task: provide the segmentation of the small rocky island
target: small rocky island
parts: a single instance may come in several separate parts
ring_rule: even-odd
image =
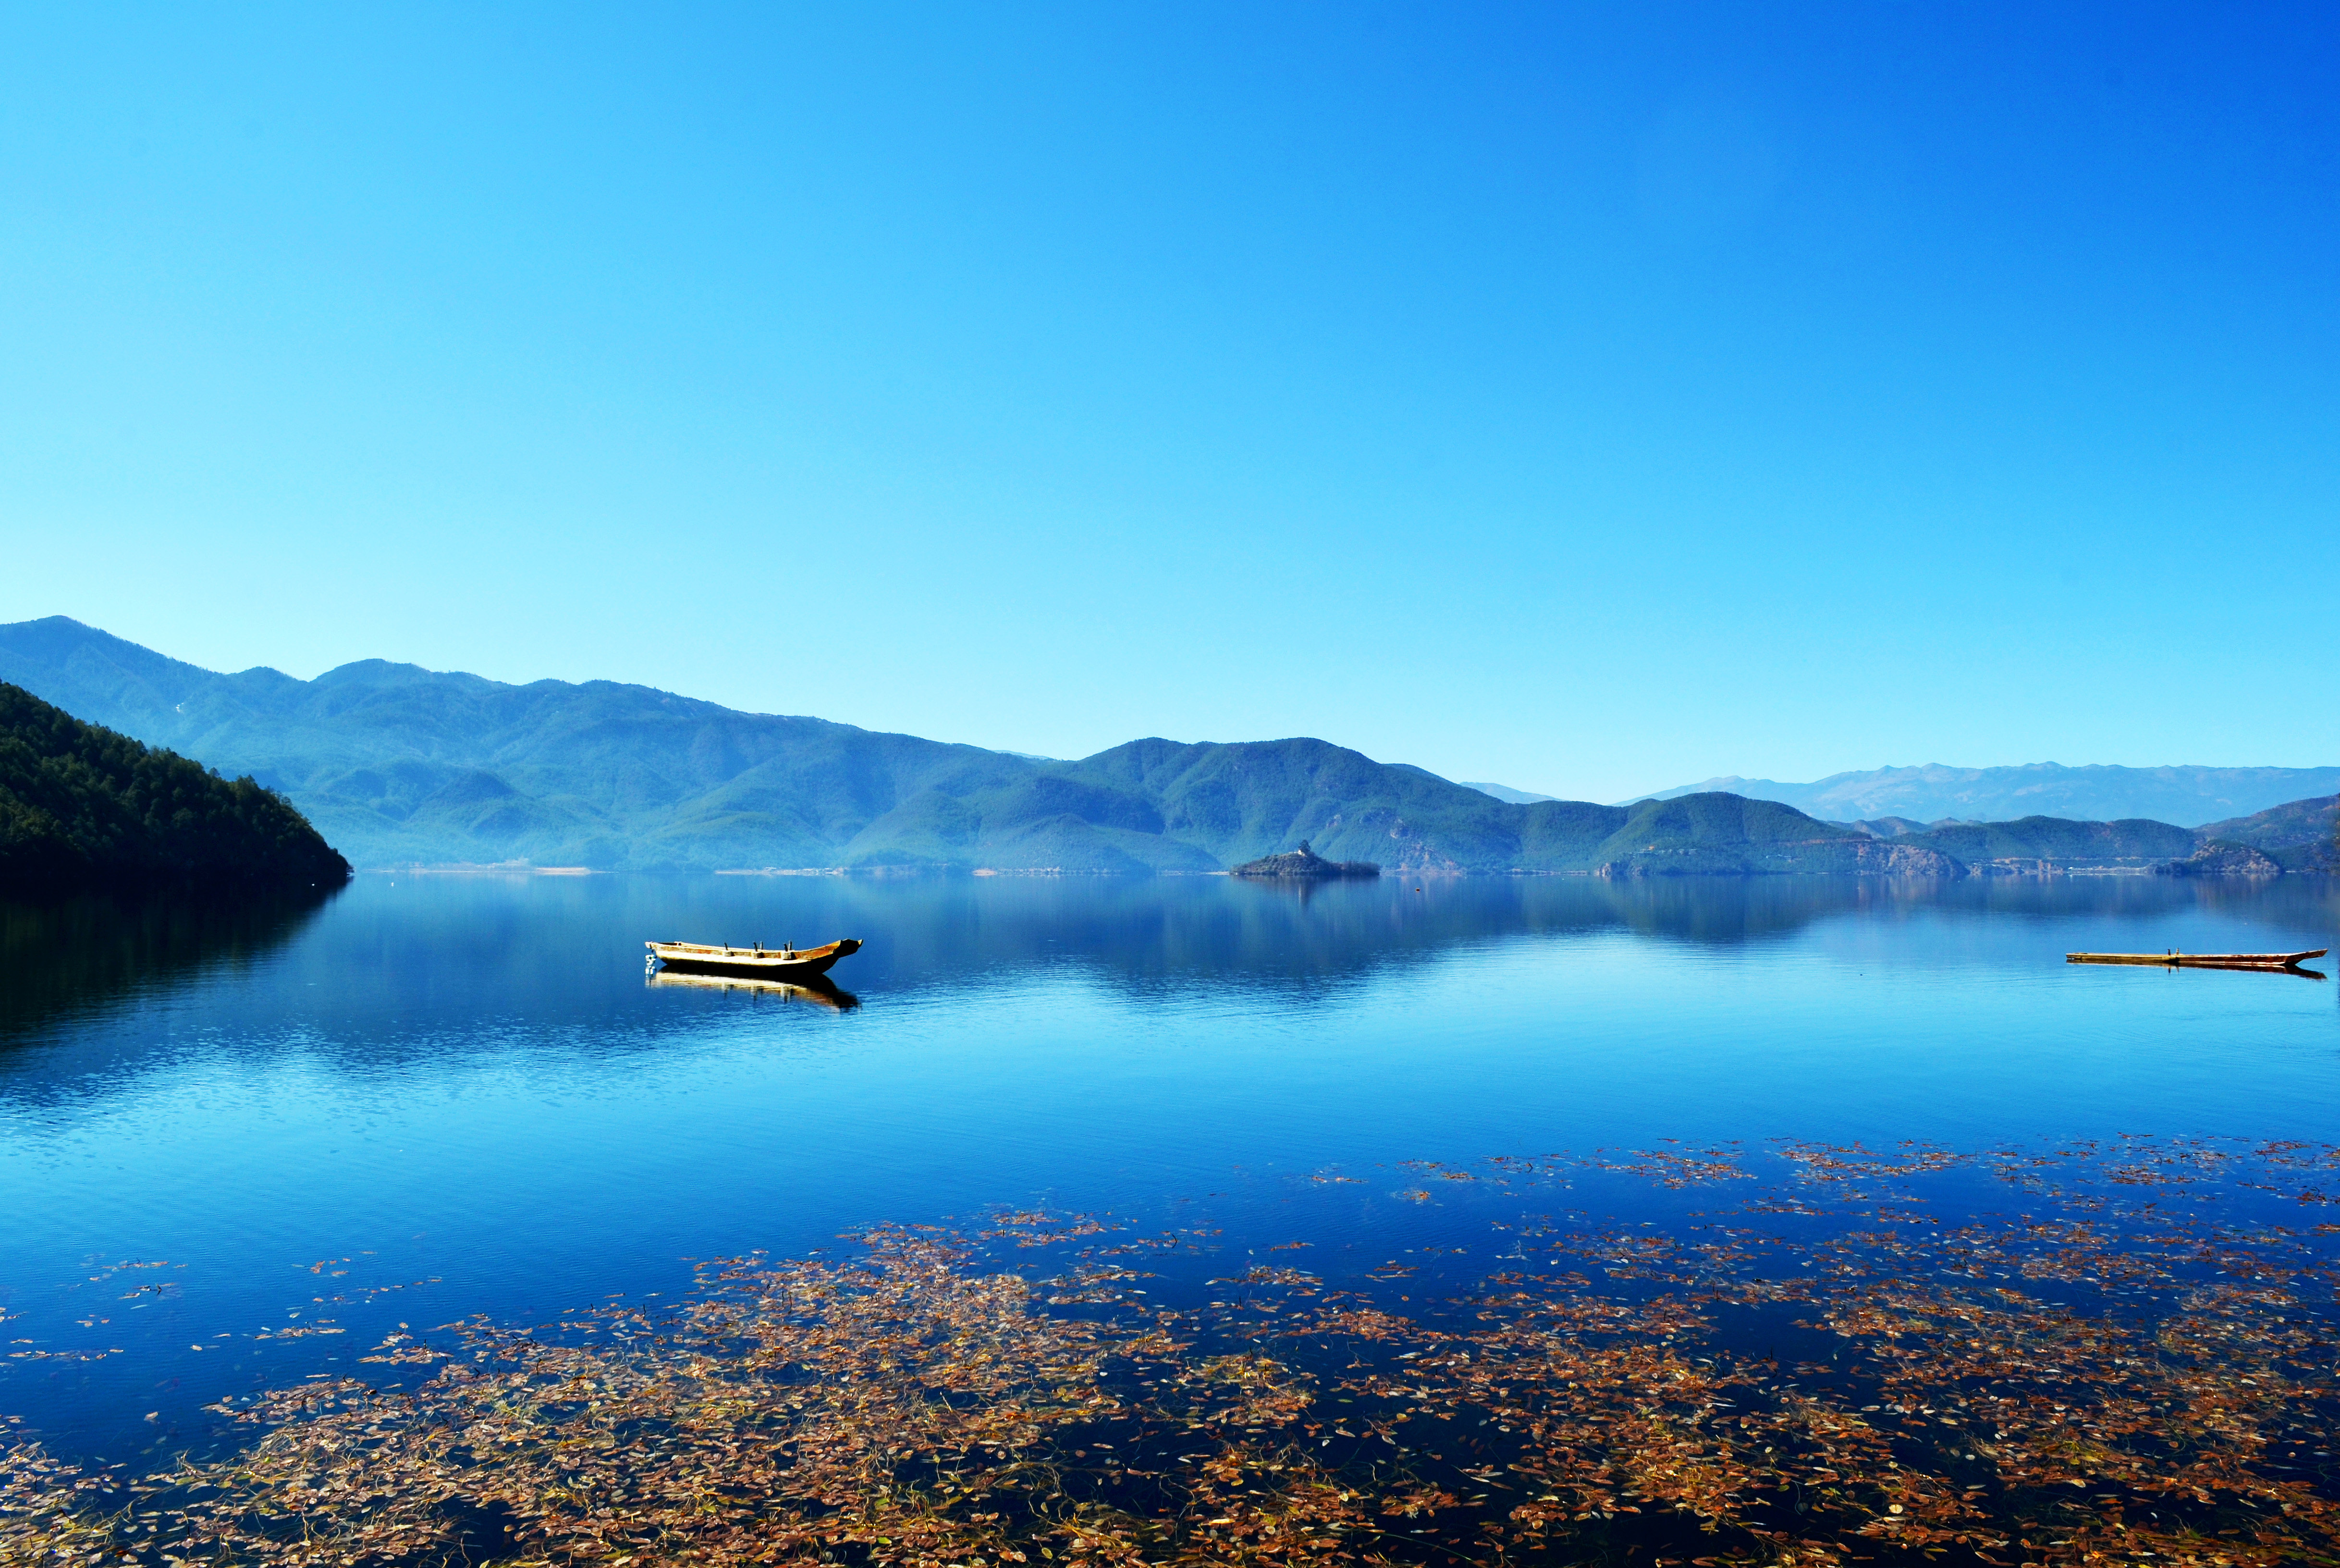
[[[1379,864],[1367,861],[1334,862],[1317,856],[1304,839],[1295,851],[1264,857],[1233,868],[1232,876],[1268,879],[1320,879],[1378,878],[1382,871]]]

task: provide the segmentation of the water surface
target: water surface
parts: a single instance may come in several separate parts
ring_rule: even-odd
[[[679,1291],[694,1259],[759,1250],[798,1256],[863,1226],[1040,1206],[1210,1230],[1234,1254],[1335,1228],[1377,1254],[1423,1243],[1453,1215],[1395,1196],[1417,1184],[1403,1163],[1787,1139],[1984,1148],[2123,1136],[2340,1140],[2340,987],[2295,977],[2067,967],[2066,950],[2290,949],[2332,946],[2340,898],[2321,879],[2233,886],[2137,878],[1908,884],[1792,878],[1606,883],[1585,878],[1385,881],[1301,890],[1214,879],[521,878],[367,876],[320,909],[218,913],[89,905],[0,918],[0,1405],[66,1454],[124,1454],[197,1440],[203,1404],[230,1392],[341,1370],[395,1323],[544,1316],[607,1297]],[[645,938],[809,943],[848,934],[868,944],[836,973],[858,1007],[645,984]]]

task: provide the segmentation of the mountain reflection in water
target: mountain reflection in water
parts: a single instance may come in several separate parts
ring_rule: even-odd
[[[1953,883],[1819,878],[1494,878],[1287,885],[1198,878],[363,878],[302,957],[388,1002],[404,990],[491,977],[500,994],[545,982],[537,1002],[583,983],[595,1007],[599,987],[639,971],[640,931],[679,921],[700,939],[817,942],[841,929],[872,930],[871,952],[840,968],[838,979],[880,968],[889,981],[940,985],[1027,966],[1077,963],[1131,986],[1198,978],[1274,989],[1330,985],[1486,940],[1621,931],[1701,948],[1734,948],[1787,937],[1833,918],[1994,918],[2026,924],[2085,918],[2149,918],[2216,910],[2250,922],[2332,919],[2335,898],[2328,878],[2295,878],[2268,886],[2139,878],[1980,879]],[[323,900],[225,903],[162,897],[140,900],[86,898],[46,906],[0,902],[0,1033],[23,1031],[75,1008],[190,979],[215,962],[247,968],[308,927]]]
[[[217,965],[243,969],[292,938],[334,895],[304,890],[300,893],[221,898],[185,893],[94,895],[45,901],[0,901],[0,1046],[56,1023],[194,978]]]

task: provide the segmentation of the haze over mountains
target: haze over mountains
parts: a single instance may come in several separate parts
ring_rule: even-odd
[[[814,718],[745,714],[652,689],[606,681],[514,685],[372,660],[344,666],[306,682],[263,667],[231,675],[204,670],[61,617],[0,627],[0,677],[77,716],[284,792],[358,866],[515,860],[611,868],[721,868],[952,865],[1004,869],[1210,871],[1311,841],[1321,855],[1409,869],[1663,872],[1849,871],[1955,875],[1966,868],[1958,854],[1924,830],[1885,839],[1769,801],[1710,790],[1625,807],[1543,799],[1516,801],[1310,738],[1230,744],[1140,739],[1076,761],[1056,761],[862,729]],[[2188,853],[2197,836],[2160,823],[2017,825],[1968,847],[2015,857],[2067,842],[2136,862]]]
[[[1462,781],[1465,788],[1475,789],[1500,800],[1513,804],[1530,804],[1555,800],[1556,797],[1522,790],[1497,783],[1483,781]]]
[[[1785,803],[1819,819],[1852,822],[1899,817],[1928,824],[1948,818],[1966,821],[2008,820],[2035,815],[2089,820],[2147,819],[2190,828],[2256,813],[2286,802],[2340,791],[2340,767],[2276,768],[2067,766],[2041,763],[2010,767],[1960,768],[1934,764],[1839,773],[1807,784],[1729,776],[1660,791],[1654,799],[1719,791]]]

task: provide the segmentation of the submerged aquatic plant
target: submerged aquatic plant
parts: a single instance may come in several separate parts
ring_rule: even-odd
[[[233,1455],[128,1484],[52,1462],[28,1443],[0,1450],[0,1563],[1044,1564],[1574,1562],[1826,1564],[1876,1561],[2249,1565],[2340,1561],[2340,1507],[2329,1448],[2335,1359],[2332,1149],[2129,1141],[2019,1156],[1788,1146],[1760,1161],[1732,1149],[1414,1171],[1527,1196],[1570,1176],[1643,1178],[1719,1204],[1672,1229],[1563,1217],[1511,1226],[1503,1269],[1437,1303],[1412,1301],[1420,1265],[1393,1261],[1337,1288],[1301,1267],[1262,1265],[1209,1285],[1208,1305],[1154,1305],[1147,1264],[1194,1252],[1192,1236],[1136,1236],[1096,1221],[1009,1214],[972,1239],[919,1227],[877,1231],[851,1259],[709,1265],[679,1310],[610,1307],[532,1333],[474,1319],[435,1337],[394,1334],[368,1359],[416,1387],[332,1377],[215,1407],[253,1432]],[[1924,1184],[1985,1180],[2015,1211],[1939,1214]]]

